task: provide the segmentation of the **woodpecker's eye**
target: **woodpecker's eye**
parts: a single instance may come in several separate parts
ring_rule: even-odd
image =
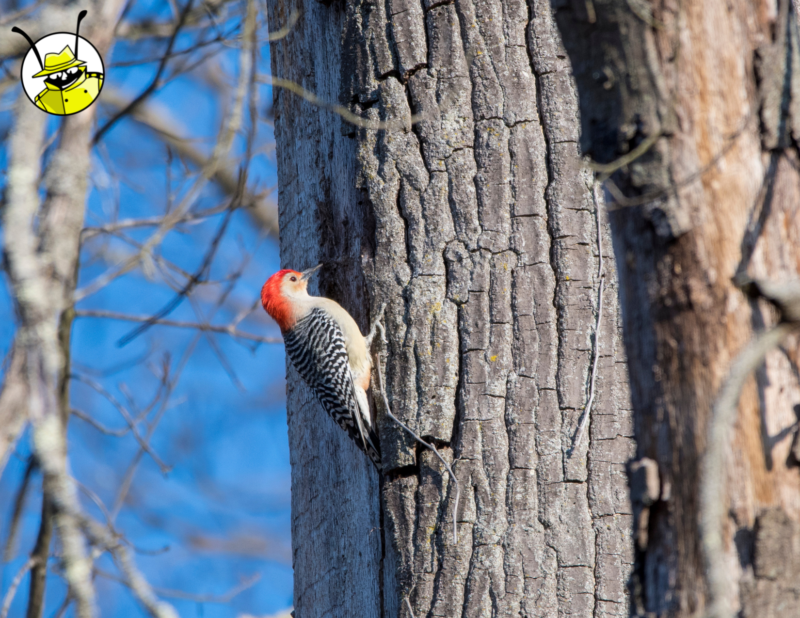
[[[297,277],[295,276],[291,276],[290,280],[293,282],[296,282],[297,281]]]

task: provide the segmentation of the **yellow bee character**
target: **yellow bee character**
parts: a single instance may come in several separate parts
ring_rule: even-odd
[[[41,109],[48,113],[56,115],[69,115],[82,111],[94,102],[102,89],[104,76],[102,72],[88,72],[87,63],[78,57],[79,31],[81,21],[88,12],[83,9],[78,16],[75,38],[75,53],[67,44],[59,53],[47,53],[43,63],[36,45],[25,32],[15,26],[12,31],[25,37],[31,47],[41,70],[29,77],[34,78],[44,77],[44,89],[31,99]],[[99,60],[99,55],[89,41],[83,40],[85,45],[89,45]],[[38,41],[39,44],[58,34],[53,34]],[[33,95],[26,89],[28,96]],[[25,78],[22,84],[25,88]]]

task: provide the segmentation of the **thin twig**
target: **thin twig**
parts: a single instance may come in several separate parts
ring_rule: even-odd
[[[654,190],[639,196],[631,197],[625,196],[613,180],[606,174],[601,175],[604,185],[614,200],[606,206],[607,210],[612,211],[630,207],[640,206],[664,197],[677,194],[678,190],[689,185],[703,176],[714,168],[731,150],[736,144],[738,138],[744,134],[751,121],[759,116],[751,111],[745,118],[742,125],[727,138],[727,142],[709,162],[683,179],[674,181],[667,187]],[[612,162],[609,166],[615,166]],[[639,155],[645,153],[640,151]]]
[[[78,409],[72,408],[70,412],[70,415],[78,418],[89,424],[102,433],[106,435],[117,437],[122,437],[131,431],[131,426],[119,429],[111,429],[103,425],[87,414]]]
[[[125,39],[130,42],[135,42],[145,38],[159,38],[163,39],[172,36],[175,29],[174,24],[174,19],[155,22],[146,19],[140,22],[130,21],[125,19],[118,22],[114,35],[115,40]],[[213,21],[213,12],[218,10],[224,3],[217,0],[203,2],[196,8],[189,13],[184,23],[184,31],[190,29],[197,29],[208,26],[205,21]]]
[[[141,251],[139,254],[129,257],[123,263],[118,264],[83,287],[75,291],[73,295],[73,303],[76,304],[87,297],[92,295],[116,279],[126,274],[135,269],[142,259]]]
[[[251,305],[246,308],[241,310],[235,317],[229,326],[235,327],[249,315],[258,308],[261,303],[260,299],[256,298]]]
[[[409,600],[408,596],[405,597],[405,602],[408,608],[411,618],[416,618]]]
[[[226,33],[219,33],[211,39],[201,40],[186,48],[172,52],[168,59],[173,59],[189,55],[199,50],[217,43],[227,43],[232,42],[238,39],[238,35],[234,35],[239,26],[238,24]],[[164,61],[164,56],[159,53],[148,58],[140,58],[132,60],[115,62],[110,64],[109,69],[113,69],[139,66]]]
[[[143,227],[157,227],[163,222],[163,215],[138,219],[125,219],[99,226],[87,226],[82,231],[82,242],[100,234],[110,234],[122,230]],[[225,202],[223,205],[210,208],[200,211],[188,213],[174,224],[176,225],[189,224],[196,224],[214,216],[225,212],[231,208],[231,204]],[[230,184],[239,182],[232,177],[227,178],[219,183],[223,189],[231,193],[236,189]],[[256,196],[248,194],[244,203],[245,207],[249,201],[257,199],[266,199],[275,189],[268,189],[263,194]],[[273,233],[271,229],[267,229],[269,233]]]
[[[88,487],[81,483],[76,481],[78,487],[85,495],[91,499],[103,514],[106,520],[106,524],[111,532],[115,537],[119,536],[115,529],[113,527],[113,522],[111,518],[111,515],[107,508],[98,495]]]
[[[184,136],[178,128],[178,122],[170,115],[168,110],[154,102],[149,101],[141,104],[131,114],[131,119],[148,128],[185,161],[200,169],[206,168],[209,161],[208,155],[195,145],[192,139]],[[272,236],[277,238],[278,232],[277,204],[270,196],[276,188],[272,187],[260,192],[249,190],[245,193],[241,204],[249,215]],[[98,227],[83,229],[84,240],[96,234],[132,227],[149,226],[160,226],[163,216],[139,219],[128,219]],[[228,160],[215,171],[211,179],[228,195],[233,195],[238,187],[238,177],[232,172],[233,162]],[[105,87],[101,104],[122,110],[129,99],[119,91]],[[197,221],[222,212],[230,206],[226,204],[195,213],[189,213],[175,224]]]
[[[355,126],[371,130],[383,130],[400,129],[421,122],[426,118],[421,114],[414,114],[407,118],[398,118],[387,121],[376,121],[356,115],[342,105],[330,103],[320,98],[315,94],[307,90],[292,80],[273,76],[262,76],[258,82],[285,89],[299,96],[313,105],[332,112],[338,115],[345,121]]]
[[[588,400],[571,448],[569,454],[570,459],[577,450],[588,423],[595,394],[595,385],[598,366],[600,343],[600,331],[603,309],[603,298],[605,275],[603,268],[602,235],[601,208],[599,193],[600,183],[595,181],[593,189],[593,195],[595,206],[598,252],[599,257],[598,270],[599,283],[598,288],[598,310],[595,331],[594,353],[591,372],[589,394]]]
[[[162,474],[167,474],[173,467],[166,465],[150,446],[147,440],[142,437],[137,428],[137,423],[125,406],[100,384],[88,377],[73,373],[70,378],[83,383],[90,387],[110,402],[120,413],[132,431],[134,437],[144,451],[148,453],[161,470]]]
[[[0,18],[0,26],[4,26],[9,23],[13,24],[18,22],[21,19],[37,9],[40,6],[45,3],[45,0],[37,0],[37,1],[21,9],[11,13],[9,13]]]
[[[267,39],[270,42],[280,41],[290,34],[300,17],[300,12],[295,8],[290,15],[285,26],[274,32],[269,33]]]
[[[184,351],[181,361],[173,379],[170,379],[169,368],[169,356],[165,356],[163,363],[161,382],[159,386],[159,393],[163,392],[160,405],[152,421],[149,425],[145,438],[148,443],[168,407],[168,401],[184,367],[196,346],[201,334],[196,332],[194,337]],[[144,454],[144,450],[140,448],[131,460],[120,487],[111,511],[112,521],[115,521],[123,505],[132,484],[136,470]]]
[[[159,588],[154,589],[162,596],[186,600],[197,603],[220,604],[224,604],[228,603],[234,598],[257,583],[261,578],[261,573],[256,573],[221,595],[203,594],[195,594],[179,590]]]
[[[193,0],[188,0],[174,28],[166,49],[155,75],[145,90],[125,107],[111,118],[97,131],[92,140],[93,144],[97,144],[108,130],[109,130],[122,118],[133,110],[159,87],[162,75],[170,58],[175,41],[189,14]]]
[[[393,414],[384,388],[381,368],[378,355],[375,353],[375,360],[376,370],[380,392],[383,400],[387,415],[396,423],[412,436],[415,440],[433,452],[443,464],[455,486],[455,501],[453,511],[453,534],[454,544],[458,544],[457,529],[457,511],[460,498],[460,484],[450,465],[439,452],[434,445],[427,442]],[[385,336],[385,329],[379,320],[374,325],[379,330],[382,341],[386,341]]]
[[[2,606],[0,609],[0,618],[7,618],[10,607],[20,583],[29,570],[38,562],[38,558],[34,557],[30,557],[26,562],[17,572],[9,587],[3,600]]]
[[[216,325],[192,322],[163,319],[158,319],[152,324],[181,328],[185,328],[230,335],[232,337],[250,340],[260,343],[275,344],[283,343],[283,339],[279,337],[266,337],[239,330],[232,325]],[[134,315],[102,310],[76,310],[75,317],[88,317],[137,322],[150,322],[153,316]]]
[[[196,603],[203,604],[227,604],[234,598],[257,583],[261,578],[261,574],[256,573],[230,589],[226,592],[218,595],[210,594],[199,594],[173,589],[154,587],[153,591],[164,597],[186,600]],[[95,567],[95,573],[100,576],[115,582],[128,586],[129,584],[126,580],[113,574]]]
[[[210,267],[217,250],[235,210],[234,206],[238,201],[241,193],[237,193],[233,200],[232,207],[228,209],[222,222],[200,266],[176,296],[159,311],[144,322],[117,341],[117,346],[122,347],[155,324],[158,320],[164,318],[180,305],[183,300],[199,282],[203,279]]]
[[[245,392],[246,389],[239,379],[234,368],[229,361],[215,339],[207,329],[199,329],[203,334],[212,351],[215,355],[232,382],[241,392]],[[189,297],[190,303],[201,325],[205,325],[208,323],[204,317],[199,303],[194,298]],[[225,297],[235,284],[233,281],[228,289],[219,300],[219,304],[224,303]]]
[[[62,604],[59,608],[55,614],[53,618],[62,618],[66,612],[73,599],[69,591],[68,591]]]
[[[589,162],[589,167],[595,172],[609,176],[619,169],[629,164],[646,153],[657,141],[662,135],[661,130],[647,137],[637,146],[629,152],[608,164],[604,164],[593,162]]]
[[[161,226],[146,240],[142,250],[143,255],[150,255],[163,238],[189,210],[210,178],[214,176],[227,159],[235,137],[242,125],[244,101],[250,82],[251,49],[252,43],[250,33],[256,26],[257,17],[255,3],[251,0],[247,5],[247,12],[244,25],[239,64],[239,77],[234,96],[233,106],[210,158],[179,204],[165,216]],[[243,186],[243,174],[240,174],[239,188],[231,203],[241,204]]]

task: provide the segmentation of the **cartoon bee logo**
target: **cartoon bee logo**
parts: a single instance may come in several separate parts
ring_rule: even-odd
[[[78,16],[75,34],[61,32],[48,35],[34,43],[26,33],[17,27],[13,27],[11,31],[23,36],[28,42],[31,48],[23,59],[21,70],[21,81],[28,98],[39,108],[50,114],[63,116],[78,113],[90,106],[97,98],[102,88],[104,79],[104,67],[101,57],[93,45],[79,34],[80,23],[87,14],[87,10],[81,10]],[[43,63],[40,52],[46,54]],[[74,52],[70,46],[74,41]]]

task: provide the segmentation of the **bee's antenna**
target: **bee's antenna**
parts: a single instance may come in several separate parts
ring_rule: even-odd
[[[78,53],[79,33],[80,24],[83,19],[87,14],[87,10],[82,10],[79,14],[77,20],[76,32],[75,53],[75,58],[78,59],[80,58]]]
[[[44,68],[41,57],[34,43],[28,35],[24,31],[19,28],[15,26],[11,30],[15,33],[22,35],[28,42],[31,48],[33,49],[41,70]]]

